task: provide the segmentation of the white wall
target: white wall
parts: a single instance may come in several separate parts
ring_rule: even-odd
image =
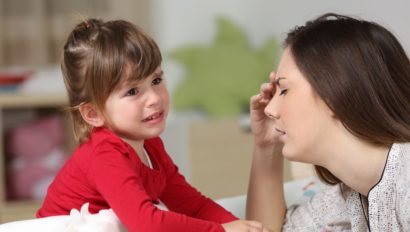
[[[267,36],[277,36],[281,39],[287,31],[297,25],[301,25],[307,20],[326,12],[332,12],[357,16],[378,22],[391,30],[398,36],[400,41],[406,46],[406,50],[410,52],[410,32],[409,19],[410,1],[404,0],[393,0],[387,1],[377,0],[283,0],[172,0],[152,0],[152,22],[154,36],[164,51],[189,43],[208,42],[213,38],[215,31],[215,16],[220,15],[228,16],[244,28],[249,34],[250,40],[255,44],[261,43]]]
[[[274,36],[282,40],[288,31],[297,25],[302,25],[306,21],[326,12],[332,12],[360,17],[378,22],[392,31],[402,43],[406,50],[410,53],[410,32],[409,17],[410,1],[402,0],[393,0],[387,1],[375,0],[252,0],[151,0],[151,32],[164,54],[163,68],[166,74],[167,82],[171,95],[183,76],[184,69],[178,64],[166,58],[167,52],[173,49],[191,44],[207,44],[213,40],[216,30],[216,24],[215,17],[220,15],[227,16],[243,28],[254,47],[262,44],[269,36]],[[182,172],[189,178],[190,171],[189,158],[186,142],[189,138],[188,132],[190,118],[185,115],[178,115],[171,113],[168,122],[168,126],[163,137],[169,153],[180,167]]]

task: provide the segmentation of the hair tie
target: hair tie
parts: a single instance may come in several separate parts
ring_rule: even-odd
[[[85,29],[87,29],[91,28],[91,23],[87,21],[83,23],[85,24],[84,25]]]

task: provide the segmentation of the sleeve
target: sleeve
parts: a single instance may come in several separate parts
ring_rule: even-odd
[[[351,230],[351,225],[347,208],[346,203],[339,185],[328,187],[315,195],[306,203],[299,205],[293,205],[288,209],[283,227],[284,232],[290,231],[294,232],[315,231],[331,231],[338,232]]]
[[[224,230],[220,224],[189,217],[178,213],[159,210],[158,208],[153,205],[152,201],[143,186],[142,181],[143,181],[135,167],[124,153],[124,149],[119,142],[105,141],[103,145],[99,146],[96,152],[95,158],[90,166],[89,174],[91,179],[90,182],[94,184],[97,190],[107,202],[121,221],[129,231],[149,231],[156,232],[165,231],[169,232],[192,231],[198,231],[223,232]]]
[[[183,175],[180,174],[177,167],[166,152],[160,139],[156,141],[158,143],[158,147],[162,148],[161,163],[166,171],[167,179],[167,184],[165,189],[160,198],[169,209],[195,218],[199,218],[204,220],[216,222],[221,224],[237,220],[239,219],[226,210],[221,206],[209,198],[204,196],[187,182]]]

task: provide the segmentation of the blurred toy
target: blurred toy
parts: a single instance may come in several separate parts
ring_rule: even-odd
[[[64,136],[64,124],[62,116],[58,115],[54,115],[45,117],[18,127],[11,130],[8,142],[9,152],[11,155],[11,159],[8,165],[8,197],[11,199],[29,199],[31,198],[40,199],[44,197],[49,184],[61,166],[65,162],[66,158],[63,146]]]
[[[247,37],[245,32],[237,25],[227,18],[219,17],[217,21],[217,33],[211,44],[205,45],[200,44],[188,45],[171,51],[169,57],[182,64],[186,70],[185,75],[181,83],[176,90],[173,99],[173,106],[176,110],[183,111],[198,110],[204,113],[208,116],[215,117],[235,116],[247,113],[249,106],[249,99],[259,88],[261,83],[265,81],[269,73],[278,61],[278,54],[280,47],[276,39],[272,37],[267,40],[261,47],[257,48],[253,47]]]

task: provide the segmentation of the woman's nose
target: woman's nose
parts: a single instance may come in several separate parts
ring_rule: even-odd
[[[277,109],[277,102],[275,98],[272,98],[266,107],[265,106],[264,112],[269,118],[277,120],[281,117],[280,116]]]

